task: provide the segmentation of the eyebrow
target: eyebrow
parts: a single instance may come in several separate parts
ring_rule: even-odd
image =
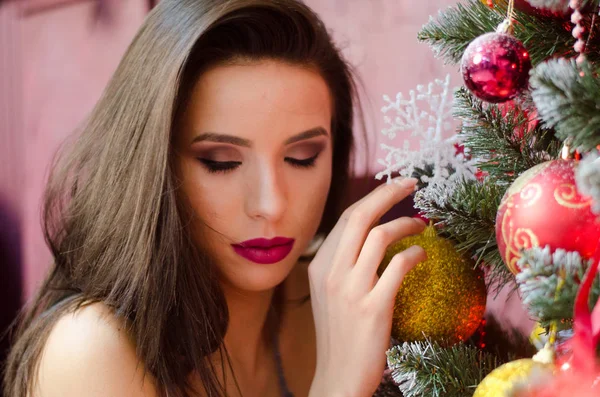
[[[252,147],[252,142],[246,139],[230,135],[211,132],[207,132],[199,135],[194,138],[191,143],[203,141],[207,141],[221,143],[226,143],[244,147]],[[315,127],[300,133],[289,138],[285,141],[285,145],[289,145],[293,143],[319,136],[328,136],[327,131],[322,127]]]

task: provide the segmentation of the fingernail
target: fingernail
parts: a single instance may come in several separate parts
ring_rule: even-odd
[[[394,179],[394,182],[402,187],[408,188],[412,188],[415,186],[418,181],[418,179],[414,178],[404,178],[400,179]]]
[[[418,250],[421,250],[427,259],[427,252],[422,246],[418,245],[414,245],[410,247],[410,248]]]
[[[421,218],[413,217],[412,219],[418,222],[418,223],[424,225],[422,226],[427,226],[427,223],[422,219]]]

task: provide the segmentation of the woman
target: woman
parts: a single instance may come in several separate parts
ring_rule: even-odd
[[[45,236],[54,256],[54,266],[23,321],[8,362],[4,387],[9,396],[282,396],[365,396],[373,394],[381,378],[390,331],[394,296],[404,274],[425,256],[422,249],[415,246],[397,255],[379,280],[375,272],[389,243],[423,230],[424,223],[404,217],[375,227],[386,210],[414,191],[415,180],[402,180],[380,187],[342,213],[352,142],[354,84],[350,72],[317,16],[301,3],[291,0],[163,0],[148,16],[74,144],[58,158],[47,188],[44,210]],[[326,235],[315,256],[306,251]]]

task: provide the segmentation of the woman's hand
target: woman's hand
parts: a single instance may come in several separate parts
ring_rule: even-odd
[[[403,277],[417,263],[426,259],[425,252],[421,247],[413,246],[395,255],[379,280],[377,270],[383,258],[388,245],[407,236],[422,232],[426,226],[423,221],[411,218],[400,218],[378,226],[379,219],[395,204],[414,192],[416,179],[395,179],[392,183],[379,186],[368,195],[347,209],[325,241],[309,266],[311,300],[315,321],[317,344],[317,368],[310,392],[310,397],[357,397],[372,396],[381,380],[385,367],[385,351],[389,348],[394,301]]]

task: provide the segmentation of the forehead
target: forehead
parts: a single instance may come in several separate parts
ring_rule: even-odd
[[[197,134],[205,131],[233,134],[253,139],[255,135],[276,134],[283,138],[320,125],[329,132],[332,114],[332,101],[327,85],[319,73],[311,69],[275,61],[262,61],[244,64],[220,66],[210,69],[201,75],[193,88],[190,100],[186,109],[183,134],[192,139]]]

